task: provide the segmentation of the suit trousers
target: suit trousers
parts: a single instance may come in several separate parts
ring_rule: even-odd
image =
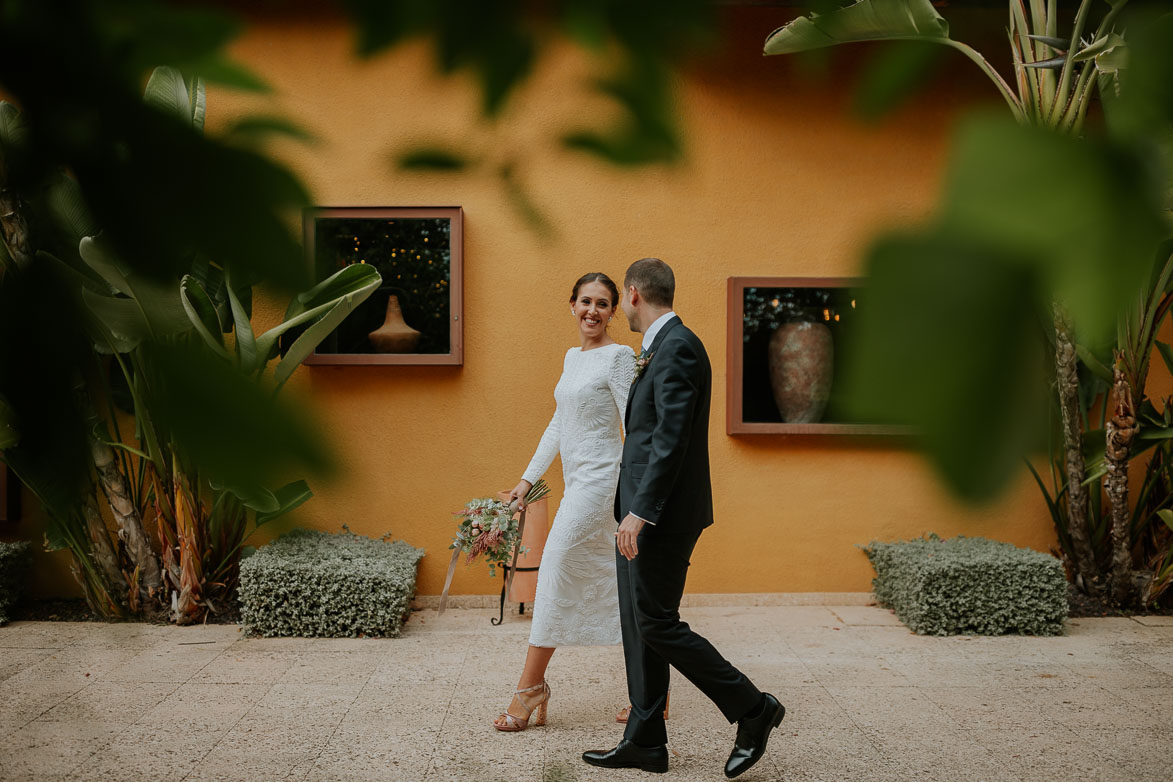
[[[646,523],[637,539],[638,556],[629,561],[616,549],[620,613],[626,671],[631,708],[624,737],[640,746],[665,745],[667,737],[663,714],[669,686],[669,666],[674,667],[708,697],[731,723],[743,718],[760,703],[761,692],[748,678],[726,660],[710,643],[680,619],[679,610],[691,554],[699,538],[699,532],[670,532]]]

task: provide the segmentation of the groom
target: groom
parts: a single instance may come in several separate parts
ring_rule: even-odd
[[[786,710],[772,695],[762,692],[679,617],[679,609],[690,556],[703,529],[714,522],[707,442],[712,372],[703,344],[672,311],[675,283],[672,269],[660,259],[643,258],[626,271],[622,306],[632,330],[643,334],[643,346],[625,415],[627,433],[615,502],[618,582],[621,625],[629,695],[632,706],[623,739],[613,750],[584,752],[583,759],[590,765],[612,768],[635,768],[660,773],[668,771],[667,737],[663,715],[669,686],[669,665],[673,666],[716,704],[726,718],[739,724],[734,747],[724,769],[730,779],[749,769],[763,755],[770,731],[779,725]]]

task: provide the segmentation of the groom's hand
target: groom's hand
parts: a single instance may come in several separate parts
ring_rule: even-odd
[[[617,543],[620,553],[630,561],[638,555],[637,538],[645,522],[629,513],[620,524],[616,533]]]

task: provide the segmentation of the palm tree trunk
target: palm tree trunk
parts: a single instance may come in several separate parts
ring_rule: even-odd
[[[1140,428],[1136,419],[1132,389],[1119,365],[1119,358],[1114,373],[1114,412],[1106,424],[1106,451],[1107,473],[1104,478],[1104,487],[1110,503],[1112,548],[1111,571],[1111,593],[1114,600],[1123,605],[1130,601],[1133,589],[1130,518],[1128,503],[1128,462],[1132,444]]]
[[[1088,515],[1089,507],[1089,494],[1083,482],[1086,470],[1082,450],[1082,433],[1076,351],[1070,322],[1059,303],[1053,303],[1054,328],[1056,339],[1055,352],[1056,380],[1061,418],[1067,489],[1067,527],[1075,558],[1076,584],[1090,594],[1100,594],[1103,589],[1090,538]]]
[[[195,514],[199,512],[195,503],[190,502],[181,478],[177,473],[174,479],[174,491],[176,530],[179,547],[180,588],[177,594],[173,594],[172,619],[178,624],[183,625],[198,620],[203,610],[202,602],[203,592],[202,553],[198,533],[199,524]]]
[[[6,163],[0,155],[0,232],[8,252],[18,267],[27,266],[32,260],[34,252],[31,246],[28,227],[22,207],[22,198],[8,187]]]
[[[139,509],[133,502],[125,478],[117,466],[112,447],[91,436],[90,444],[92,457],[103,492],[108,501],[119,530],[119,538],[123,541],[132,565],[138,573],[138,603],[143,607],[162,598],[162,576],[158,558],[153,549],[145,532]]]
[[[103,588],[109,600],[122,600],[121,595],[125,590],[127,580],[118,562],[118,556],[111,542],[105,522],[102,518],[92,492],[87,492],[83,512],[87,536],[91,545],[91,555],[105,581]],[[90,606],[103,616],[109,615],[111,608],[104,606],[98,607]]]

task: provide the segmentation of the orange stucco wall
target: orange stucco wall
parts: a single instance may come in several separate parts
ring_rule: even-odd
[[[793,9],[725,8],[725,48],[685,68],[677,83],[688,157],[679,167],[624,171],[558,146],[560,132],[609,117],[612,107],[587,91],[585,77],[598,65],[572,46],[550,50],[494,127],[479,122],[477,96],[468,77],[442,78],[431,69],[431,50],[414,43],[363,63],[353,58],[350,28],[329,18],[254,20],[233,53],[276,87],[273,95],[257,97],[212,88],[207,98],[210,133],[247,111],[281,112],[316,134],[314,146],[284,140],[272,149],[303,177],[320,205],[460,205],[465,211],[465,362],[463,367],[304,367],[288,388],[316,408],[343,467],[335,483],[312,482],[317,495],[289,523],[377,535],[388,531],[428,550],[420,569],[419,593],[436,595],[441,589],[453,527],[451,512],[470,499],[513,486],[553,411],[552,393],[566,348],[578,343],[566,302],[573,279],[598,269],[620,279],[628,262],[649,254],[672,263],[678,279],[676,310],[707,345],[715,372],[710,435],[717,523],[701,537],[687,587],[695,593],[868,590],[872,571],[856,544],[936,532],[987,536],[1047,550],[1055,540],[1046,511],[1027,474],[994,506],[968,510],[949,498],[919,456],[898,443],[860,438],[725,435],[726,277],[748,275],[855,276],[868,240],[883,226],[922,219],[933,205],[953,125],[962,109],[997,97],[964,61],[949,61],[950,83],[926,92],[880,125],[863,125],[850,112],[849,89],[859,62],[839,62],[822,79],[804,77],[793,60],[759,56],[764,36],[795,13]],[[493,174],[428,175],[396,172],[392,152],[421,138],[463,142],[491,162],[516,157],[520,177],[554,229],[548,238],[536,234],[518,215]],[[454,593],[492,593],[501,585],[480,567],[459,570]],[[619,315],[612,327],[616,340],[638,345]],[[558,462],[547,476],[558,499],[562,485]],[[277,302],[258,317],[275,318]]]

